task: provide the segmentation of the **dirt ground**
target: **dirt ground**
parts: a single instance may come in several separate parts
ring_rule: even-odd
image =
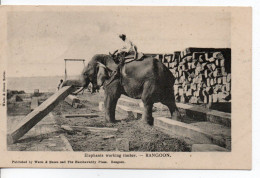
[[[91,94],[85,91],[84,95],[78,95],[84,107],[75,109],[62,100],[56,108],[52,112],[57,125],[62,133],[68,140],[74,151],[116,151],[116,139],[125,139],[129,144],[129,151],[160,151],[183,152],[187,152],[191,151],[191,144],[189,144],[184,140],[177,137],[172,137],[151,126],[145,124],[140,120],[134,120],[126,115],[126,113],[116,112],[116,118],[117,122],[112,124],[105,121],[103,112],[99,111],[98,106],[100,101],[103,101],[103,94],[101,93]],[[30,101],[25,98],[23,102],[9,103],[7,112],[9,116],[25,115],[30,112]],[[88,113],[98,114],[98,117],[87,118],[83,117],[69,118],[65,118],[64,115],[69,114],[86,114]],[[117,128],[117,131],[94,131],[86,128],[88,127],[111,128]],[[42,102],[49,97],[51,93],[40,95],[40,102]],[[48,137],[57,136],[49,134]]]
[[[74,129],[71,131],[67,131],[66,136],[71,144],[74,151],[116,151],[116,139],[122,138],[129,141],[129,151],[170,151],[174,152],[181,151],[190,151],[191,144],[190,146],[183,140],[171,137],[161,132],[155,128],[144,123],[140,120],[134,120],[128,117],[125,113],[121,113],[116,110],[116,118],[117,122],[112,124],[105,121],[104,117],[104,113],[99,111],[98,106],[99,102],[103,100],[103,95],[98,93],[96,94],[85,93],[83,96],[79,96],[84,106],[79,109],[75,109],[63,101],[55,108],[53,112],[56,116],[59,125],[67,125]],[[73,114],[76,113],[83,114],[90,113],[94,113],[99,115],[99,117],[91,118],[85,118],[81,117],[75,118],[68,118],[62,117],[62,115],[69,114]],[[115,132],[113,131],[94,132],[90,131],[85,127],[101,127],[116,128],[119,130]]]

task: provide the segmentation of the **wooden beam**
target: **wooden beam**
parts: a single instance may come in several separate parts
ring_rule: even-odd
[[[188,124],[174,120],[163,117],[156,117],[158,118],[154,118],[154,126],[159,129],[163,132],[167,134],[176,136],[177,135],[181,137],[188,138],[200,144],[215,144],[221,147],[226,147],[226,142],[223,138],[213,134],[209,132],[206,132],[202,130],[198,127]]]
[[[89,130],[91,132],[117,132],[118,130],[117,128],[103,127],[94,127],[80,126],[71,126],[71,128],[76,129],[82,129]]]
[[[69,118],[82,117],[99,117],[99,115],[97,114],[92,114],[94,113],[90,114],[70,114],[64,115],[65,118]]]
[[[75,107],[77,103],[80,103],[80,101],[78,97],[73,95],[70,95],[66,97],[64,101],[68,103],[70,105],[75,108],[78,108],[76,107]]]
[[[15,142],[25,134],[40,121],[50,112],[57,106],[60,101],[65,99],[73,90],[73,87],[71,86],[67,86],[62,88],[61,89],[49,98],[38,107],[36,108],[30,113],[25,117],[22,120],[15,128],[12,132],[8,134],[7,142],[10,144],[14,143]]]

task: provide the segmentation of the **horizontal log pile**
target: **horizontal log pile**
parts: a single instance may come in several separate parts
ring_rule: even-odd
[[[185,102],[194,103],[206,103],[227,102],[231,100],[231,76],[230,69],[227,69],[227,62],[230,62],[230,59],[225,59],[222,51],[214,51],[208,52],[207,50],[203,51],[195,52],[197,50],[191,50],[188,48],[181,52],[176,52],[173,54],[164,55],[163,62],[170,70],[173,74],[175,78],[174,90],[175,94],[175,98],[177,102],[187,103]]]

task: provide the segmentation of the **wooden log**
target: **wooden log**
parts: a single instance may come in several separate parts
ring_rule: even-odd
[[[94,127],[80,126],[70,126],[71,128],[76,129],[82,129],[87,130],[91,132],[117,132],[118,130],[117,128],[103,127]]]
[[[184,94],[182,97],[181,95],[181,99],[180,102],[185,103],[186,101]]]
[[[185,79],[186,81],[188,77],[189,76],[187,72],[185,71],[184,70],[183,75]]]
[[[174,83],[176,85],[180,84],[179,83],[179,80],[177,76]]]
[[[175,84],[174,86],[174,90],[175,94],[179,93],[179,88],[180,86]]]
[[[63,116],[66,118],[70,118],[83,117],[99,117],[99,115],[95,114],[68,114]]]
[[[210,95],[214,92],[213,91],[212,87],[208,87],[205,89],[208,95]]]
[[[212,78],[213,76],[213,72],[210,72],[208,75],[209,78]]]
[[[50,112],[54,109],[55,105],[56,107],[60,101],[65,99],[73,90],[73,87],[71,86],[67,86],[62,88],[44,102],[38,107],[34,109],[34,110],[21,120],[21,121],[8,135],[7,143],[11,144],[15,142],[25,134],[34,126],[40,121]]]
[[[226,85],[222,85],[221,91],[223,92],[228,91],[226,89]]]
[[[218,75],[218,70],[216,70],[213,72],[213,76],[216,78]]]
[[[227,82],[227,77],[225,76],[222,77],[223,84],[226,84]]]
[[[214,79],[211,79],[210,81],[210,85],[213,86],[215,84]]]
[[[215,61],[216,66],[220,66],[220,61],[221,60],[217,59]]]
[[[211,63],[211,67],[214,72],[216,68],[216,65],[213,63],[212,65]]]
[[[174,65],[173,67],[173,63],[169,63],[169,69],[173,69]]]
[[[179,88],[179,94],[181,97],[184,93],[182,88]]]
[[[187,97],[192,96],[192,90],[190,89],[188,89],[187,93],[186,91],[186,96],[189,96]]]
[[[187,58],[185,58],[187,57],[183,58],[181,63],[183,64],[187,62]]]
[[[210,62],[214,62],[216,60],[214,59],[216,58],[212,57],[207,60]]]
[[[214,144],[193,144],[192,147],[191,151],[194,152],[229,152],[229,150],[227,149]]]
[[[225,61],[226,60],[222,59],[220,61],[220,66],[223,67],[225,66]]]
[[[198,98],[193,96],[193,98],[192,96],[190,102],[194,104],[198,103]]]
[[[206,67],[208,63],[206,62],[201,64],[203,70],[205,70]]]
[[[116,128],[102,127],[83,127],[83,128],[93,132],[103,132],[103,131],[107,132],[105,131],[110,132],[108,131],[112,132],[116,132],[119,130]],[[72,128],[78,127],[76,126],[72,126]]]
[[[213,99],[213,95],[209,95],[209,98],[208,103],[212,103]]]
[[[192,62],[192,69],[195,69],[196,67],[196,62]]]
[[[222,84],[222,78],[220,76],[217,80],[218,85],[219,84]]]
[[[225,67],[221,67],[221,74],[225,76],[226,74]]]
[[[213,103],[219,102],[218,101],[218,94],[213,94]]]
[[[222,90],[221,91],[222,86],[223,85],[220,84],[216,85],[217,91],[217,92],[221,92]]]
[[[197,90],[197,86],[194,82],[192,85],[191,83],[191,89],[195,91]]]
[[[73,129],[68,125],[61,125],[61,129],[62,129],[69,132],[73,132]]]
[[[218,59],[224,59],[224,57],[222,53],[220,52],[214,52],[213,54],[213,58]]]
[[[80,101],[77,96],[71,95],[70,95],[65,98],[65,102],[66,102],[70,105],[74,107],[75,107],[76,102],[77,103],[80,103]]]
[[[200,83],[199,82],[197,86],[198,88],[198,89],[203,87],[203,83],[201,82]]]
[[[123,113],[127,114],[127,118],[132,119],[140,119],[142,117],[142,113],[143,113],[141,110],[137,109],[133,109],[133,108],[121,105],[117,105],[116,110],[122,113]]]
[[[191,72],[189,76],[192,78],[194,78],[195,77],[195,73],[193,72]]]
[[[206,78],[210,77],[207,75],[209,74],[209,70],[207,69],[205,69],[204,72],[204,77]]]
[[[231,73],[227,74],[227,82],[230,83],[231,81],[231,74],[229,74]]]
[[[182,72],[183,72],[181,68],[179,71],[179,76],[182,76]]]
[[[207,87],[210,87],[211,86],[210,82],[210,78],[207,78],[206,83]]]
[[[195,59],[191,56],[187,56],[187,58],[186,56],[187,62],[191,62],[193,60],[191,59]]]
[[[208,103],[208,96],[205,95],[203,99],[205,99],[203,101],[205,104]]]
[[[201,83],[202,83],[203,79],[203,75],[201,74],[199,74],[198,77],[198,82]]]
[[[192,63],[190,61],[188,64],[187,62],[188,68],[190,71],[192,68]]]
[[[182,83],[185,82],[186,78],[185,80],[185,76],[181,76],[180,81],[178,82]]]
[[[200,55],[198,61],[201,63],[203,63],[205,58],[205,55]]]
[[[31,111],[32,111],[36,108],[37,108],[39,104],[39,100],[38,97],[32,97],[31,104],[30,109],[31,107]]]
[[[222,73],[221,68],[217,68],[216,70],[218,71],[218,76],[222,76]]]
[[[182,70],[187,70],[186,65],[184,63],[182,66]]]
[[[212,64],[208,64],[206,65],[209,70],[212,71],[213,71],[211,65]]]
[[[189,75],[187,79],[190,83],[192,80],[191,76]]]
[[[196,68],[195,71],[195,75],[198,76],[200,72],[200,70]]]
[[[185,84],[183,87],[185,94],[188,90],[189,86]]]
[[[231,85],[232,84],[228,83],[226,85],[226,91],[228,91],[228,93],[231,89]]]
[[[171,68],[170,71],[171,71],[174,76],[175,74],[175,72],[173,68]]]
[[[230,92],[219,92],[218,95],[218,101],[221,102],[226,102],[226,100],[230,94],[228,93]]]
[[[175,96],[175,101],[178,102],[180,101],[180,96],[176,95]]]
[[[205,53],[205,60],[208,61],[209,57],[209,53]]]
[[[192,54],[192,58],[195,59],[199,59],[200,56],[205,56],[205,52],[193,52]]]

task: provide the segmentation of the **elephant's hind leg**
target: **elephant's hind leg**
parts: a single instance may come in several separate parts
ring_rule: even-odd
[[[152,116],[152,112],[153,104],[144,103],[144,112],[142,116],[142,120],[150,125],[153,125],[154,121],[154,118]]]
[[[165,100],[160,102],[163,104],[167,106],[171,114],[171,118],[174,120],[182,121],[182,120],[179,110],[176,105],[175,100],[176,99],[172,96],[173,97],[169,97]]]
[[[154,90],[155,85],[151,81],[147,81],[144,85],[144,87],[143,91],[142,96],[141,98],[144,104],[144,110],[142,118],[142,120],[150,125],[153,125],[154,119],[152,116],[152,110],[154,102],[153,99]]]

